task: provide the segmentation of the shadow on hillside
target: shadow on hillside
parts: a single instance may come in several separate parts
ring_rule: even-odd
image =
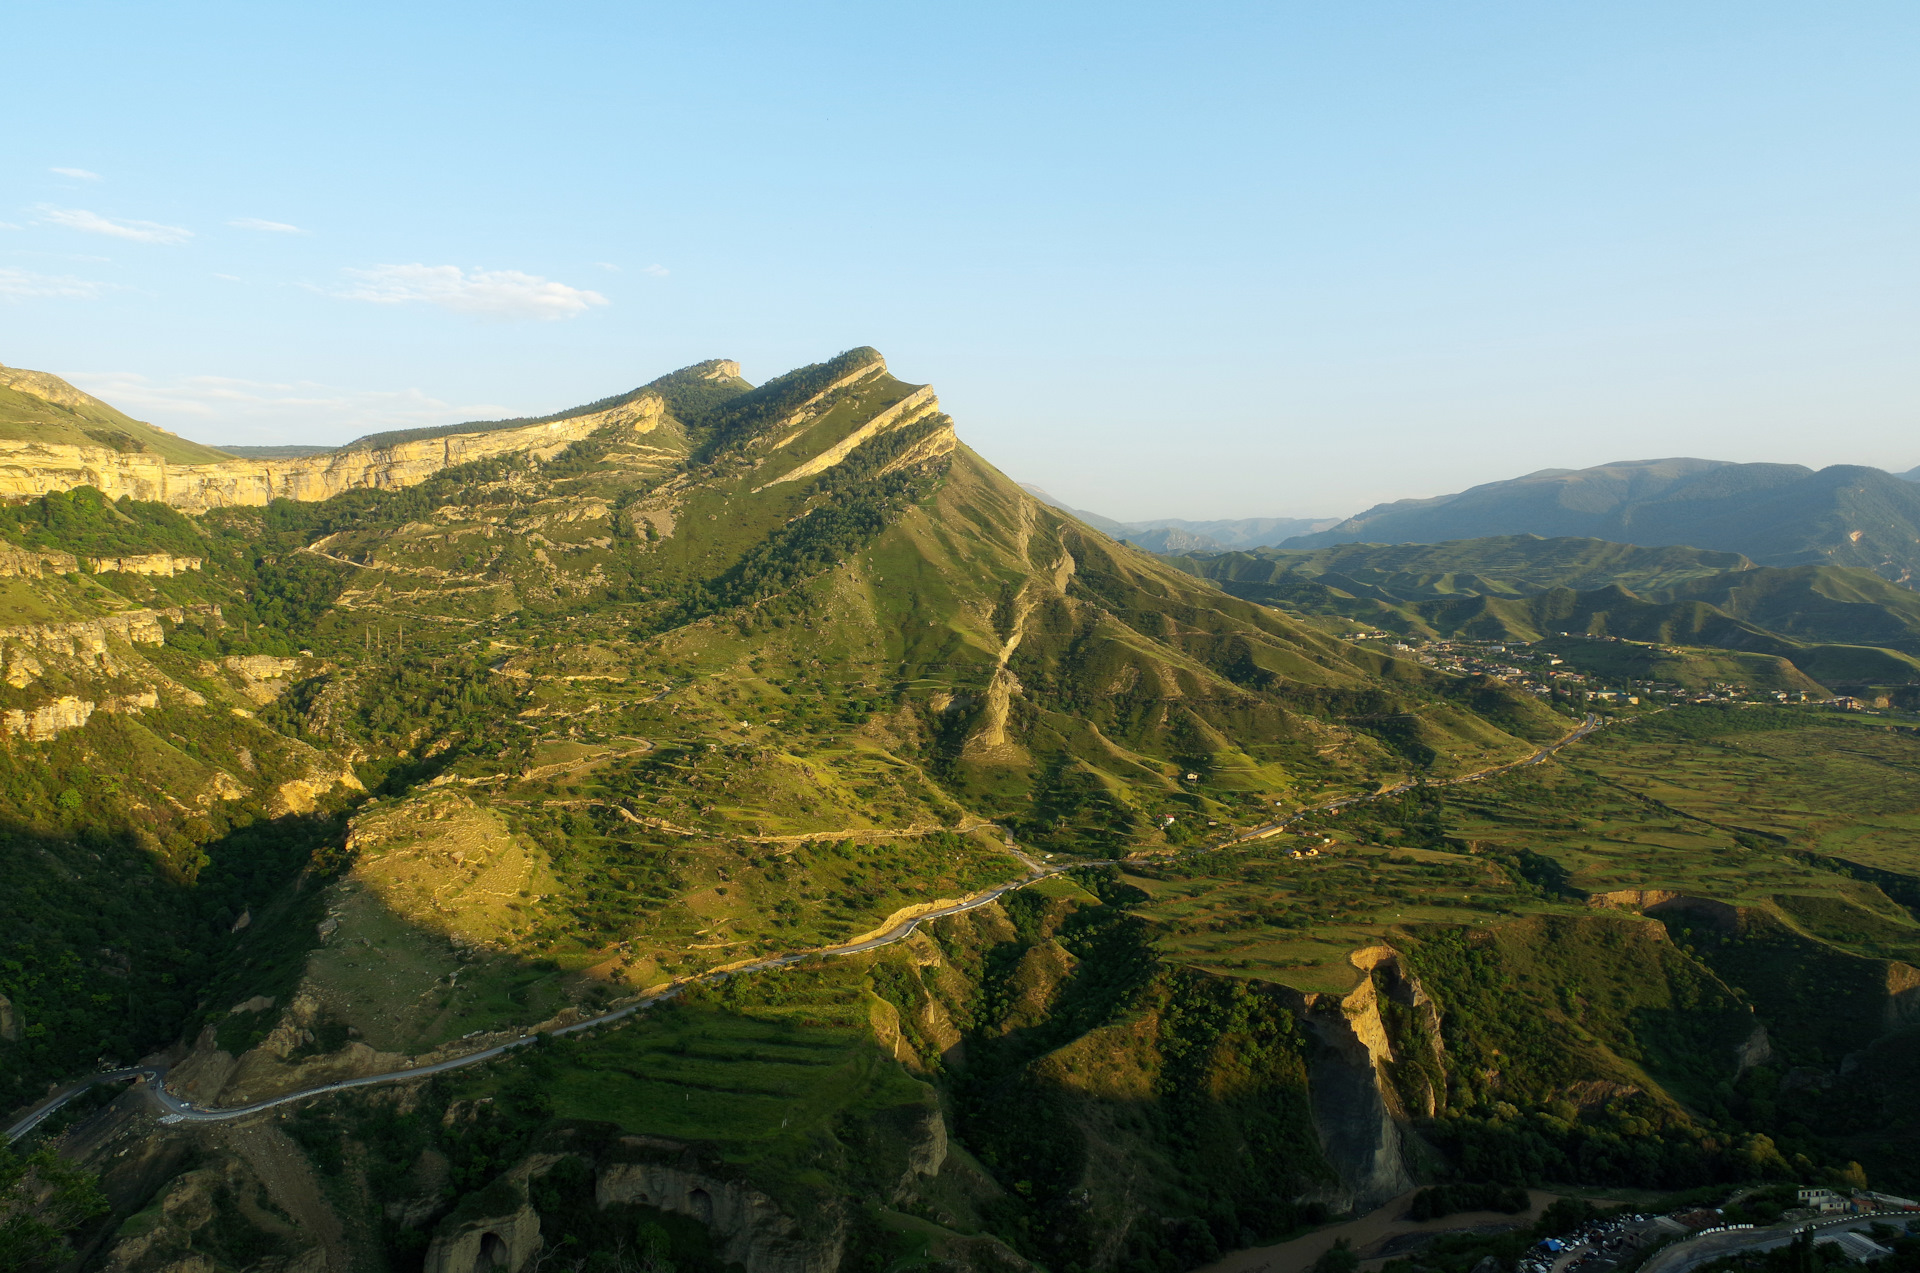
[[[187,872],[172,869],[167,849],[138,829],[79,828],[64,837],[16,821],[0,827],[0,991],[10,1006],[0,1022],[0,1107],[24,1106],[47,1086],[113,1063],[128,1064],[193,1032],[245,994],[284,995],[296,982],[319,920],[321,890],[301,873],[338,862],[345,835],[344,816],[297,815],[257,821],[186,850]]]

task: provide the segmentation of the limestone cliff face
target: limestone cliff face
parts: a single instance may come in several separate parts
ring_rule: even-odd
[[[520,427],[397,442],[388,446],[348,449],[314,456],[279,459],[237,459],[215,464],[173,464],[150,452],[124,452],[110,449],[0,438],[0,497],[32,497],[89,484],[114,499],[124,495],[195,511],[224,506],[263,505],[276,498],[316,502],[355,488],[396,489],[415,485],[444,468],[499,455],[525,453],[546,459],[605,426],[619,426],[648,433],[664,419],[664,400],[649,394],[606,411],[565,420]],[[122,564],[104,568],[139,569]]]
[[[166,553],[156,553],[106,558],[89,558],[89,564],[96,573],[117,572],[151,576],[169,577],[201,569],[205,559],[196,557],[179,557]]]

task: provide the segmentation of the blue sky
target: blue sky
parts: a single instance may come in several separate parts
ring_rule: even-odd
[[[1920,6],[1804,3],[732,4],[53,4],[9,5],[0,227],[0,362],[54,371],[157,424],[211,442],[340,441],[375,429],[561,409],[710,356],[736,357],[755,381],[859,343],[879,346],[903,379],[935,382],[967,441],[1014,476],[1116,517],[1324,515],[1548,467],[1677,454],[1808,463],[1920,464],[1920,168]]]

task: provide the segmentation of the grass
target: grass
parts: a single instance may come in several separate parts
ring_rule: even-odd
[[[846,1025],[803,1024],[783,1015],[750,1016],[693,1009],[651,1015],[575,1049],[549,1089],[559,1116],[615,1121],[627,1130],[717,1144],[731,1161],[752,1162],[782,1153],[796,1154],[844,1115],[874,1104],[923,1104],[931,1094],[878,1050],[862,1021],[849,1013]]]
[[[1782,715],[1789,728],[1734,732],[1683,740],[1649,727],[1614,727],[1538,766],[1481,783],[1361,806],[1302,825],[1303,833],[1134,869],[1127,881],[1150,896],[1138,911],[1154,924],[1164,956],[1210,970],[1270,979],[1304,991],[1346,991],[1358,980],[1345,955],[1359,944],[1400,940],[1430,925],[1498,926],[1524,916],[1590,914],[1589,894],[1659,889],[1744,906],[1784,931],[1856,957],[1920,960],[1920,921],[1873,883],[1820,867],[1815,854],[1920,880],[1920,851],[1905,829],[1920,824],[1920,737],[1810,711]],[[1291,857],[1309,847],[1322,849],[1317,858]]]
[[[464,948],[388,908],[373,892],[362,888],[342,892],[337,909],[338,929],[309,958],[305,982],[315,995],[343,1020],[359,1029],[367,1044],[380,1051],[415,1055],[477,1030],[492,1031],[541,1019],[564,1007],[578,991],[566,984],[555,965],[505,954]]]

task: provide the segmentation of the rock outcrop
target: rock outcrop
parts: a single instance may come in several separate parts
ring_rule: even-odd
[[[613,1162],[599,1169],[595,1195],[599,1206],[636,1203],[690,1217],[710,1227],[717,1257],[723,1264],[739,1264],[749,1273],[835,1273],[847,1238],[844,1216],[815,1217],[827,1222],[821,1234],[811,1237],[769,1197],[741,1181],[722,1179],[701,1169],[693,1156],[676,1143],[648,1137],[623,1137],[619,1145],[627,1154],[642,1160]]]
[[[511,1191],[519,1205],[493,1213],[464,1219],[457,1214],[443,1226],[430,1245],[423,1266],[423,1273],[518,1273],[541,1246],[540,1219],[522,1191],[508,1186],[497,1186],[480,1197]]]
[[[0,578],[41,578],[51,574],[73,573],[79,569],[77,559],[71,554],[56,551],[36,550],[24,550],[0,540]]]
[[[612,425],[647,433],[664,419],[665,401],[651,392],[609,410],[563,420],[343,449],[313,456],[267,459],[236,459],[212,464],[175,464],[153,453],[0,438],[0,496],[23,498],[92,485],[110,497],[163,502],[191,512],[227,506],[263,505],[277,498],[316,502],[352,489],[396,489],[415,485],[446,467],[507,454],[528,454],[546,459],[601,428]],[[169,558],[170,568],[151,558],[119,558],[103,569],[133,569],[141,573],[167,573],[194,559]]]
[[[1920,969],[1899,961],[1890,961],[1887,966],[1886,983],[1887,996],[1883,1022],[1886,1029],[1893,1030],[1920,1021]]]
[[[114,572],[165,577],[201,570],[205,559],[198,557],[180,557],[167,553],[150,554],[88,559],[89,566],[95,573]]]
[[[1661,889],[1621,890],[1598,894],[1588,899],[1591,906],[1636,909],[1651,917],[1683,915],[1726,933],[1737,933],[1740,927],[1740,913],[1738,908],[1727,903]]]
[[[160,620],[183,623],[187,611],[177,607],[163,610],[138,609],[107,613],[91,619],[0,627],[0,680],[16,689],[25,689],[48,673],[49,665],[64,672],[109,678],[99,689],[118,691],[87,698],[69,692],[40,703],[8,709],[0,716],[0,730],[33,741],[50,741],[64,731],[84,726],[95,712],[134,714],[159,707],[160,699],[154,671],[138,660],[128,661],[126,646],[162,644],[167,633]],[[156,677],[183,701],[198,704],[201,697],[161,676]],[[218,607],[199,607],[215,617]],[[113,642],[124,643],[117,656]]]
[[[1382,1011],[1381,995],[1423,1022],[1429,1045],[1437,1051],[1440,1036],[1438,1010],[1393,948],[1381,945],[1354,950],[1348,959],[1361,974],[1359,985],[1345,995],[1303,993],[1297,1006],[1317,1045],[1310,1063],[1310,1091],[1315,1128],[1328,1161],[1338,1173],[1347,1197],[1338,1200],[1364,1211],[1415,1186],[1408,1164],[1409,1117],[1433,1114],[1439,1095],[1405,1044],[1397,1045]]]

